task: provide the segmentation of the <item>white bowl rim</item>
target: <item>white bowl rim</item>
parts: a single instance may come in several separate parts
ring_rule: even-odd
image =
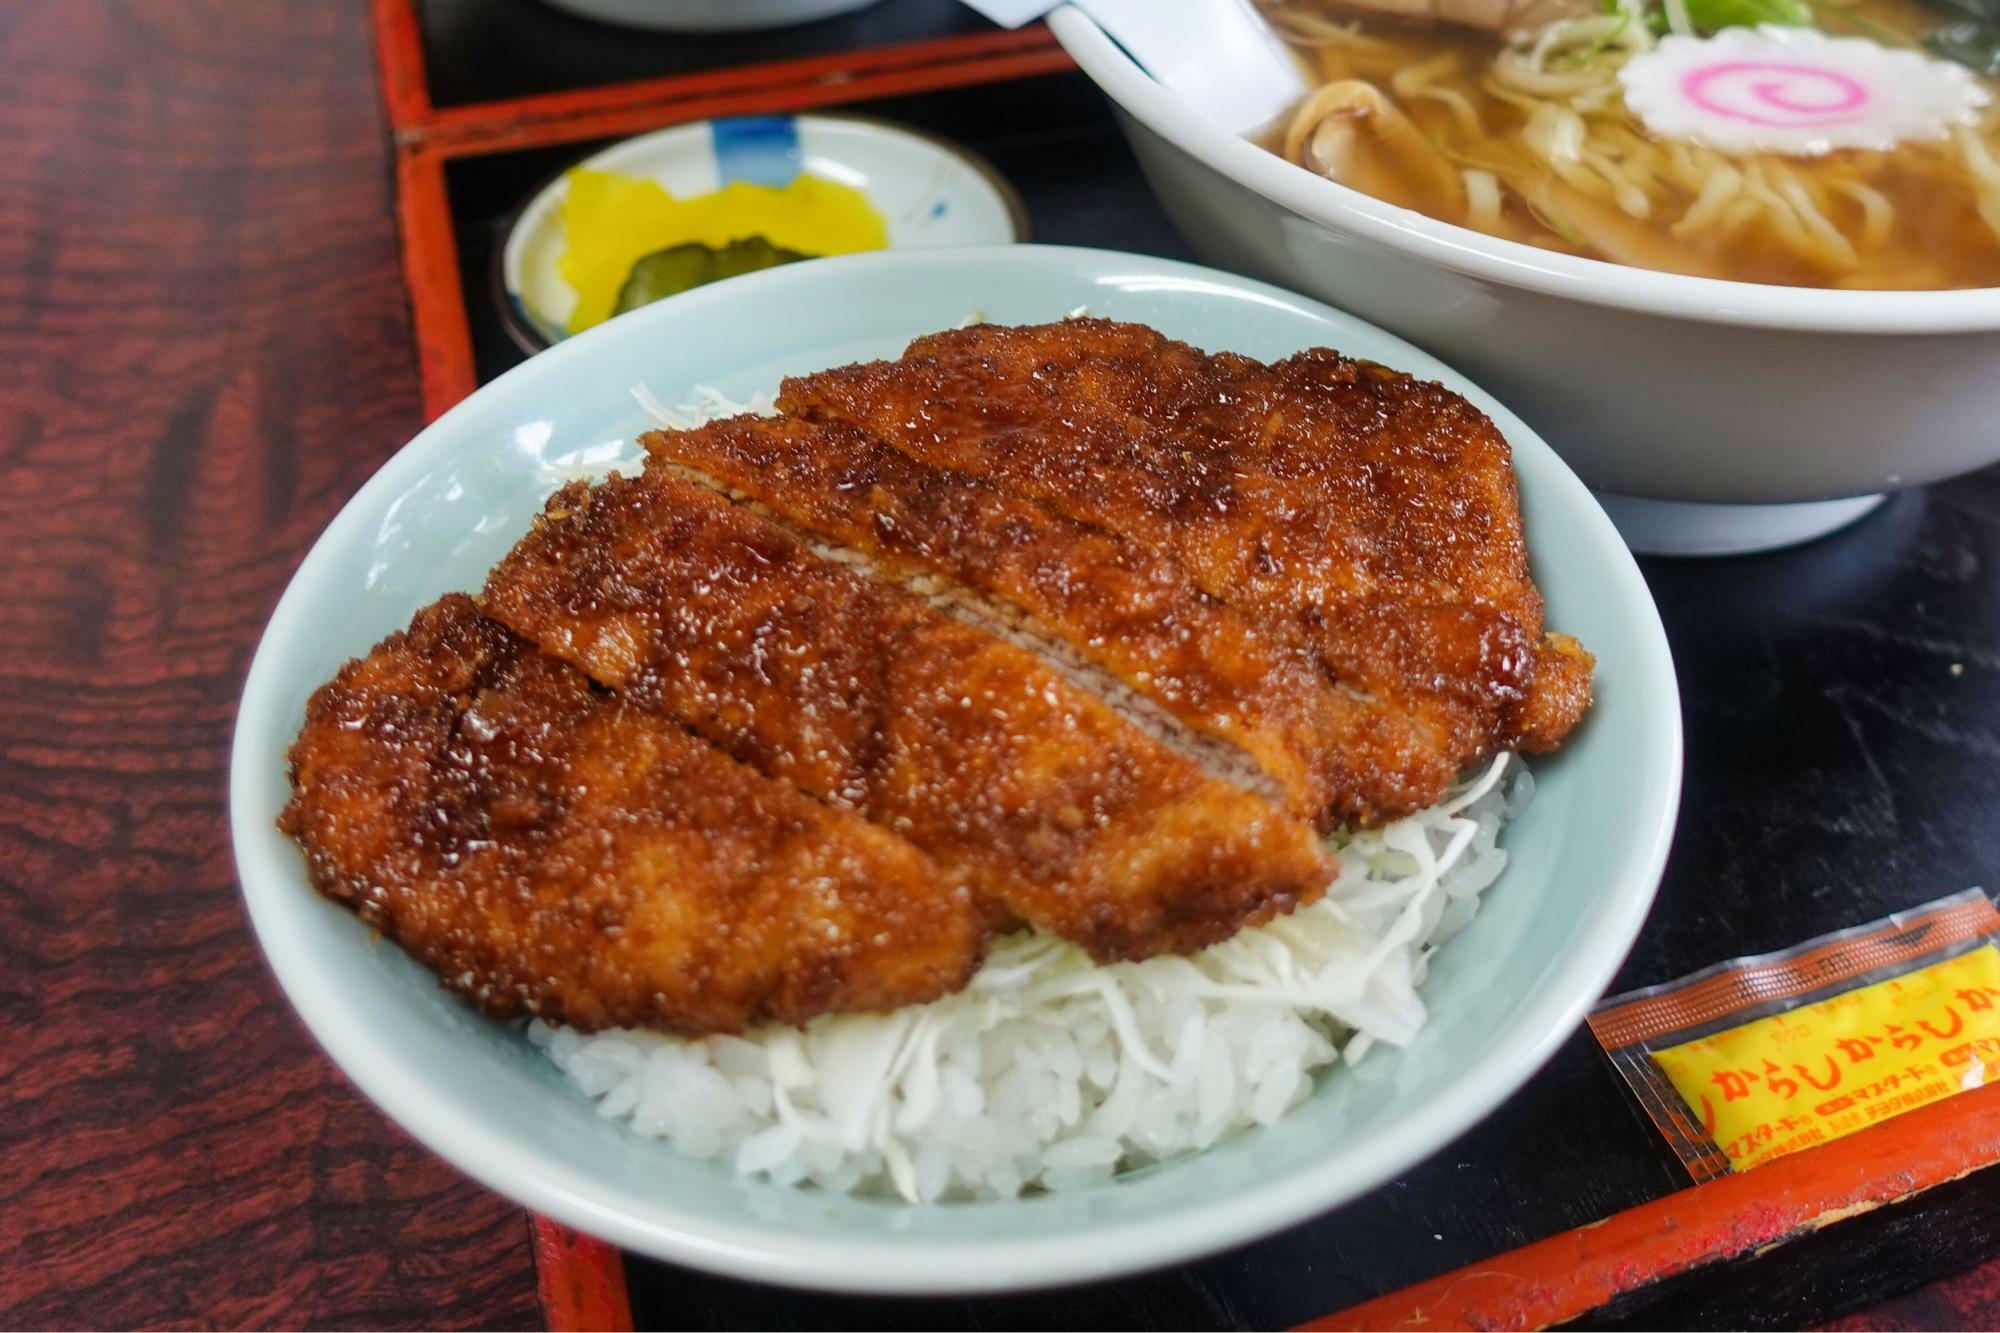
[[[1328,180],[1215,125],[1147,74],[1090,16],[1072,4],[1061,4],[1047,20],[1066,51],[1103,92],[1154,132],[1224,176],[1314,222],[1354,232],[1380,244],[1474,277],[1563,299],[1707,323],[1834,334],[1943,334],[2000,330],[2000,287],[1938,291],[1865,291],[1777,286],[1676,274],[1561,254],[1434,219]]]
[[[759,6],[757,0],[697,0],[684,6],[692,15],[670,10],[662,14],[657,6],[628,0],[544,0],[565,13],[590,21],[644,32],[682,34],[734,34],[810,24],[852,13],[881,1],[875,0],[781,0]],[[735,14],[734,21],[718,19],[718,15],[734,10],[750,10],[753,16]]]
[[[1453,1096],[1420,1104],[1386,1127],[1373,1160],[1360,1166],[1337,1151],[1210,1205],[1193,1226],[1184,1210],[1099,1228],[1086,1246],[1064,1236],[928,1244],[803,1238],[687,1213],[661,1198],[650,1222],[599,1202],[597,1178],[462,1118],[423,1078],[407,1076],[379,1059],[371,1031],[347,1020],[343,990],[312,949],[285,940],[286,896],[298,877],[273,868],[252,792],[268,776],[272,739],[257,732],[283,689],[278,645],[300,629],[336,564],[334,531],[362,523],[425,466],[428,445],[480,410],[475,400],[514,376],[556,373],[608,337],[642,338],[650,321],[704,318],[710,305],[839,265],[859,287],[886,265],[1033,264],[1056,259],[1117,260],[1128,269],[1234,290],[1272,304],[1354,320],[1324,303],[1248,278],[1184,262],[1080,247],[1011,245],[867,252],[759,272],[682,293],[565,340],[494,380],[438,418],[387,460],[335,517],[298,568],[273,612],[248,673],[231,749],[230,810],[233,849],[249,914],[269,965],[307,1029],[362,1092],[405,1131],[482,1185],[538,1213],[623,1248],[727,1276],[825,1291],[904,1295],[964,1295],[1044,1288],[1127,1275],[1207,1256],[1299,1224],[1384,1184],[1472,1129],[1541,1068],[1604,993],[1641,929],[1661,879],[1677,819],[1684,761],[1679,691],[1664,627],[1639,568],[1590,492],[1534,430],[1473,385],[1475,400],[1516,447],[1541,455],[1547,490],[1567,492],[1562,502],[1603,551],[1646,648],[1650,764],[1638,790],[1643,835],[1626,848],[1613,884],[1618,900],[1546,970],[1513,1028],[1464,1069]],[[1404,347],[1405,368],[1427,375],[1450,369],[1418,348],[1384,334]]]

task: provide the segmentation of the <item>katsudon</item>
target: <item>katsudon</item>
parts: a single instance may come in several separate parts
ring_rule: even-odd
[[[771,412],[746,412],[647,433],[640,473],[562,486],[477,593],[446,596],[318,690],[290,753],[291,796],[280,825],[302,847],[311,880],[492,1017],[539,1019],[541,1035],[634,1029],[689,1040],[805,1029],[848,1015],[922,1015],[958,993],[1063,968],[1063,996],[1104,984],[1090,970],[1176,955],[1199,963],[1221,995],[1284,923],[1297,950],[1328,886],[1370,876],[1476,804],[1489,850],[1510,752],[1555,749],[1589,707],[1592,657],[1546,624],[1528,560],[1507,442],[1481,412],[1440,386],[1320,349],[1272,362],[1201,351],[1141,325],[1077,318],[1034,327],[977,326],[918,338],[901,357],[786,379]],[[1329,985],[1345,965],[1337,948],[1312,956],[1314,984]],[[1134,1042],[1107,991],[1108,1023]]]

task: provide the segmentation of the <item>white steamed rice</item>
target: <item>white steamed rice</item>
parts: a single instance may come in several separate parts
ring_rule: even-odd
[[[1024,931],[1000,940],[965,992],[887,1015],[829,1016],[805,1026],[694,1040],[626,1029],[588,1035],[532,1022],[528,1035],[605,1114],[697,1158],[727,1158],[738,1173],[844,1193],[892,1195],[913,1201],[1001,1197],[1099,1182],[1120,1171],[1207,1147],[1246,1127],[1271,1123],[1304,1099],[1326,1067],[1359,1061],[1375,1043],[1407,1045],[1427,1018],[1419,990],[1433,952],[1468,922],[1508,859],[1497,835],[1532,795],[1532,778],[1518,760],[1504,754],[1438,806],[1383,828],[1335,839],[1342,870],[1321,901],[1196,954],[1097,967],[1076,945]],[[699,403],[668,411],[640,390],[646,408],[674,426],[745,409],[705,389]]]

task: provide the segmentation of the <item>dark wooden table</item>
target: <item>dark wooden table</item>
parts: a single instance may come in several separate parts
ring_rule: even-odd
[[[296,562],[342,501],[422,423],[392,222],[386,152],[361,8],[309,0],[7,0],[0,17],[0,534],[0,1326],[246,1325],[527,1327],[540,1323],[523,1215],[421,1151],[362,1101],[310,1043],[263,968],[237,895],[224,818],[226,754],[237,694],[259,630]],[[1647,982],[2000,875],[2000,472],[1906,496],[1842,538],[1758,561],[1648,566],[1680,658],[1690,726],[1688,807],[1662,901],[1622,981]],[[1677,1188],[1587,1042],[1577,1039],[1493,1120],[1400,1183],[1291,1235],[1174,1273],[1056,1296],[916,1305],[827,1301],[634,1264],[634,1298],[690,1327],[887,1323],[1263,1325],[1320,1314],[1449,1267],[1411,1236],[1477,1257]],[[1174,251],[1172,232],[1095,204],[1094,183],[1133,169],[1114,136],[1008,137],[937,102],[935,127],[975,140],[1023,184],[1045,239]],[[540,164],[491,162],[457,171],[474,300],[492,220]],[[1884,1326],[1960,1326],[1977,1317],[1933,1294],[1872,1315]],[[2000,1252],[2000,1234],[1949,1237],[1965,1264]],[[491,374],[513,355],[482,325],[481,370]],[[1892,1290],[1896,1274],[1848,1273],[1855,1294]]]
[[[0,1326],[535,1326],[540,1320],[522,1213],[421,1151],[358,1096],[298,1025],[261,960],[239,899],[225,823],[225,766],[237,696],[262,624],[306,546],[363,479],[421,425],[365,15],[359,5],[281,0],[8,0],[0,6],[0,565]]]

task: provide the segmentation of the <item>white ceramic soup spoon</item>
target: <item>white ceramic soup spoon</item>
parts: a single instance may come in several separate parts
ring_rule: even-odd
[[[1307,92],[1306,82],[1300,66],[1250,0],[1070,0],[1087,13],[1156,80],[1219,127],[1233,134],[1249,134],[1271,123]],[[1056,8],[1056,0],[965,0],[973,8],[997,22],[1015,27]]]

